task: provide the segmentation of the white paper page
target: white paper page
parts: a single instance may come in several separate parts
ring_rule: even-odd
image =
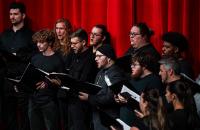
[[[121,92],[121,93],[126,92],[128,92],[131,96],[132,98],[139,102],[140,100],[140,95],[139,95],[131,90],[127,87],[124,85],[123,86]]]

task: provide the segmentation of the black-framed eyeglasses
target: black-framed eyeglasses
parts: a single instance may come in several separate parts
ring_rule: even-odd
[[[91,31],[90,36],[96,36],[94,37],[102,36],[102,34],[92,33]]]
[[[137,35],[142,35],[139,33],[130,32],[129,35],[130,36],[135,37]]]

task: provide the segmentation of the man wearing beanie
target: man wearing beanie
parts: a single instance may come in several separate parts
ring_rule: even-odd
[[[123,80],[125,76],[121,70],[115,65],[115,61],[116,57],[114,50],[111,46],[107,44],[103,44],[102,46],[98,48],[96,52],[96,56],[95,60],[97,64],[97,67],[101,69],[100,70],[97,75],[94,83],[102,87],[102,89],[95,95],[90,95],[86,93],[80,92],[79,98],[82,100],[90,102],[89,103],[93,109],[93,120],[94,130],[109,130],[109,128],[105,126],[101,122],[101,120],[98,109],[96,108],[100,109],[105,112],[110,116],[114,118],[119,117],[119,107],[116,103],[114,99],[114,95],[109,88],[110,85],[114,84]]]
[[[192,78],[193,76],[193,72],[192,67],[188,62],[183,56],[183,52],[185,52],[188,48],[188,42],[185,36],[180,33],[176,32],[168,32],[164,34],[163,34],[162,38],[163,42],[162,53],[162,57],[173,57],[177,58],[178,61],[180,65],[181,71],[181,73],[183,73]]]

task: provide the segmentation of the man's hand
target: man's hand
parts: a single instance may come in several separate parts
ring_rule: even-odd
[[[79,99],[85,101],[89,100],[88,99],[89,94],[88,96],[88,94],[83,92],[79,92]]]
[[[37,90],[47,88],[48,87],[47,83],[44,82],[44,81],[40,81],[42,82],[38,82],[36,85],[36,88]]]
[[[127,99],[122,96],[119,94],[118,95],[119,103],[125,104],[126,102],[127,104]]]

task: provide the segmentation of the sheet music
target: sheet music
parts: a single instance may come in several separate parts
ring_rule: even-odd
[[[123,86],[121,92],[121,93],[126,92],[128,92],[131,96],[131,97],[137,101],[138,103],[140,100],[140,95],[139,95],[131,90],[127,87],[124,85]]]
[[[117,121],[123,126],[123,130],[130,130],[131,127],[126,124],[126,123],[121,120],[122,119],[117,118],[116,121]]]

